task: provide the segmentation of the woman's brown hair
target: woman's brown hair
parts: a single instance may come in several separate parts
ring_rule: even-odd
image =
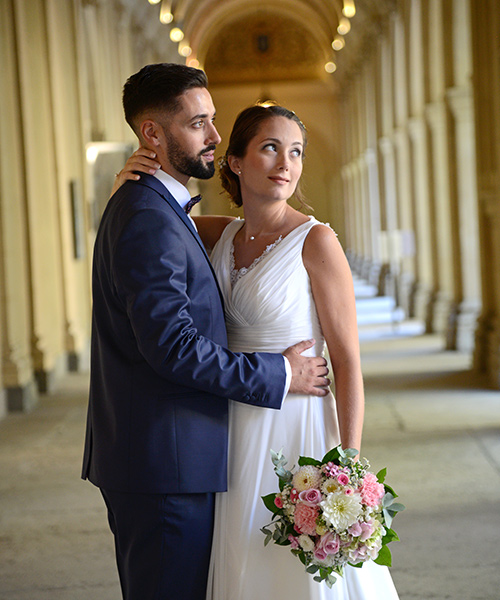
[[[224,189],[230,197],[234,206],[241,207],[243,203],[241,195],[239,178],[231,169],[228,163],[227,156],[233,156],[239,158],[244,158],[248,145],[258,132],[261,126],[266,120],[276,117],[284,117],[296,122],[302,132],[303,140],[303,148],[305,149],[307,142],[307,133],[304,125],[294,112],[275,104],[265,103],[257,104],[243,110],[236,119],[230,136],[228,148],[225,155],[219,162],[219,176]],[[298,182],[294,195],[302,208],[310,208],[304,201]]]

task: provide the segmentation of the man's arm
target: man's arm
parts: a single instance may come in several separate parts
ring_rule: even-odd
[[[176,383],[243,402],[275,408],[281,407],[285,381],[285,369],[282,355],[261,353],[235,354],[199,334],[192,313],[197,310],[188,294],[186,275],[186,246],[179,227],[163,210],[146,209],[135,213],[126,226],[115,248],[113,262],[115,285],[120,299],[128,315],[140,352],[153,369],[163,377]],[[326,392],[318,386],[324,385],[325,366],[317,364],[325,359],[303,358],[294,346],[287,354],[293,371],[291,391],[322,395]]]

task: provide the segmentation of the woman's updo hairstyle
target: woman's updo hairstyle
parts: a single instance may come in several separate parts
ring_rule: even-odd
[[[239,178],[231,169],[228,163],[227,156],[233,156],[242,159],[246,153],[248,145],[255,136],[263,122],[274,117],[284,117],[296,122],[302,133],[304,151],[307,144],[307,136],[305,127],[295,113],[281,106],[267,102],[254,105],[243,110],[236,119],[231,133],[227,150],[225,156],[219,160],[219,176],[224,189],[230,197],[233,204],[237,207],[241,207],[243,203],[241,195]],[[303,208],[309,208],[302,196],[299,186],[300,181],[295,191],[294,196]]]

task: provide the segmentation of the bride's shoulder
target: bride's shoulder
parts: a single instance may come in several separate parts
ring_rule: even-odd
[[[330,225],[322,223],[314,219],[305,239],[303,249],[303,260],[305,265],[332,260],[340,259],[344,257],[344,252],[338,240],[337,235]],[[317,261],[320,256],[321,260]]]

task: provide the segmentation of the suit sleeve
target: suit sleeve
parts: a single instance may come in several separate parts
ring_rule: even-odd
[[[115,288],[120,302],[127,314],[141,355],[158,374],[170,381],[241,402],[280,409],[285,387],[285,367],[282,355],[262,353],[233,353],[198,332],[193,314],[196,310],[188,293],[186,243],[178,224],[162,210],[144,209],[135,213],[125,226],[114,248],[112,270]]]

